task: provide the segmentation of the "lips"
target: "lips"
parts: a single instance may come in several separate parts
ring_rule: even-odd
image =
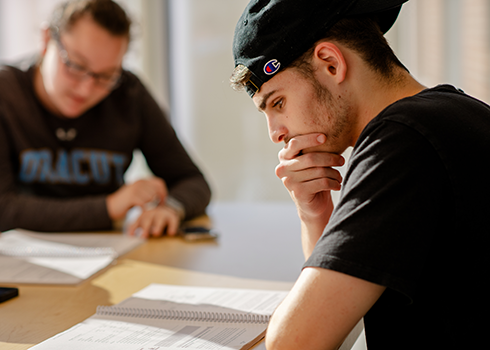
[[[69,97],[74,103],[78,104],[82,104],[86,103],[87,99],[87,98],[82,97],[75,95],[70,95]]]
[[[86,108],[88,103],[89,99],[85,97],[81,97],[77,95],[69,94],[65,94],[63,100],[60,100],[59,108],[61,113],[64,117],[71,118],[75,118],[80,116]]]

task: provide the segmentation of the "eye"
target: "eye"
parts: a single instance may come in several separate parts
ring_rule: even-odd
[[[283,106],[283,99],[281,98],[279,99],[273,103],[273,108],[279,107],[280,108],[284,107]]]
[[[71,61],[67,60],[65,63],[66,67],[67,67],[69,72],[73,74],[80,75],[84,75],[87,71],[86,69],[79,65]]]

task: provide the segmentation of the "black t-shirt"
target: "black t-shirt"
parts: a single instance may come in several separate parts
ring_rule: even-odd
[[[489,266],[487,244],[490,189],[488,160],[490,156],[490,107],[447,85],[442,85],[401,100],[388,107],[369,123],[360,136],[352,153],[339,202],[333,213],[330,221],[305,266],[315,266],[339,271],[387,287],[386,291],[364,318],[368,349],[446,349],[487,344],[485,333],[488,324],[485,280]]]

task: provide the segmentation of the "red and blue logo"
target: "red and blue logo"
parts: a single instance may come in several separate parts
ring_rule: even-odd
[[[270,75],[274,74],[275,73],[279,70],[280,66],[280,62],[277,61],[277,59],[272,59],[265,64],[264,69],[265,74]]]

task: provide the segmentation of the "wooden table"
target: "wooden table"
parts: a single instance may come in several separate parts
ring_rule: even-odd
[[[119,258],[114,264],[76,286],[30,285],[17,285],[20,296],[0,304],[0,349],[26,349],[82,321],[95,313],[96,306],[116,304],[152,282],[187,285],[288,290],[299,275],[303,261],[299,234],[300,226],[294,206],[288,203],[217,203],[210,206],[208,213],[213,225],[220,234],[218,241],[189,243],[180,238],[168,238],[151,239],[136,249]]]
[[[304,262],[301,246],[300,231],[300,224],[295,206],[288,203],[224,203],[211,205],[208,211],[213,226],[220,235],[217,241],[202,242],[197,244],[186,242],[179,238],[154,239],[148,244],[126,255],[127,258],[197,271],[254,279],[294,282],[298,277]]]

